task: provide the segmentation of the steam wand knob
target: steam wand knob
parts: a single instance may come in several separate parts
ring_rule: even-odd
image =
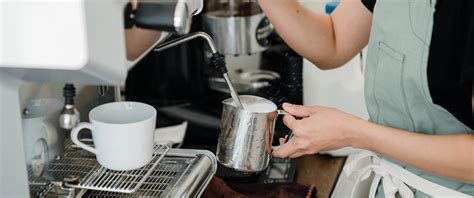
[[[74,98],[76,94],[74,85],[72,84],[66,84],[63,89],[63,95],[65,99],[65,104],[60,114],[59,120],[59,124],[61,128],[69,130],[72,129],[78,125],[80,121],[80,115],[76,108],[74,106]]]

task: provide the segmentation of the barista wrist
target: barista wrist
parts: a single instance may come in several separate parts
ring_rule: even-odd
[[[357,118],[349,122],[349,123],[346,128],[346,137],[348,140],[349,144],[348,146],[361,149],[370,149],[370,143],[371,139],[370,135],[372,130],[373,130],[374,124],[368,121],[358,118]]]

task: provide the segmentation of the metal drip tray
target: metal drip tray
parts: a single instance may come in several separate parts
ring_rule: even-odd
[[[201,194],[215,172],[211,158],[207,155],[197,153],[193,154],[189,153],[189,150],[172,150],[176,156],[166,156],[157,168],[145,182],[143,186],[134,193],[130,194],[105,192],[103,191],[90,191],[86,193],[84,197],[164,197],[197,197]]]
[[[32,172],[30,170],[30,191],[38,191],[31,194],[38,196],[39,192],[41,197],[48,193],[44,188],[51,188],[51,184],[60,182],[62,186],[73,189],[77,189],[78,194],[72,196],[87,197],[180,197],[199,196],[203,191],[216,171],[217,165],[215,157],[211,152],[198,150],[170,149],[168,147],[156,146],[155,150],[162,155],[155,156],[154,161],[148,165],[140,169],[132,171],[114,171],[108,170],[99,165],[95,159],[82,150],[71,147],[70,142],[67,142],[66,153],[62,159],[51,162],[48,169],[40,178],[32,176]]]
[[[160,164],[158,168],[152,172],[152,175],[147,179],[143,185],[138,191],[133,194],[118,193],[114,193],[101,191],[90,191],[86,193],[85,197],[102,197],[106,196],[125,197],[134,196],[141,197],[139,196],[157,197],[161,196],[171,183],[175,182],[175,180],[180,179],[176,176],[186,168],[186,162],[182,162],[177,164],[171,163],[167,160]]]
[[[154,153],[151,162],[139,169],[128,171],[115,171],[105,168],[98,164],[91,169],[88,174],[85,175],[85,177],[79,179],[77,184],[66,183],[65,186],[69,187],[93,190],[107,191],[112,192],[132,193],[142,186],[144,182],[150,175],[169,150],[168,146],[159,145],[155,145],[154,149]]]

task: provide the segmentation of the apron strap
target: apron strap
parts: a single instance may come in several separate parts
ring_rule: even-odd
[[[353,160],[347,163],[343,171],[350,179],[355,179],[355,183],[352,190],[351,197],[354,195],[359,183],[364,180],[370,177],[373,171],[375,173],[375,177],[371,185],[369,196],[374,198],[380,181],[382,181],[382,185],[384,189],[385,198],[395,198],[396,193],[398,192],[402,198],[413,198],[414,194],[407,185],[412,187],[433,197],[457,197],[462,198],[473,197],[429,181],[399,166],[379,157],[379,156],[372,152],[368,151],[364,151],[356,156]],[[371,158],[371,163],[368,165],[361,168],[357,169],[358,165],[363,159]]]

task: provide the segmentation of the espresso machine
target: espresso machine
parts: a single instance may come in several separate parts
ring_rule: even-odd
[[[248,94],[262,97],[270,100],[280,108],[285,101],[297,104],[302,104],[302,57],[289,48],[278,35],[273,26],[267,18],[255,0],[208,0],[202,17],[204,31],[208,32],[216,42],[219,49],[226,54],[226,59],[230,73],[237,90],[242,94]],[[296,161],[291,159],[271,158],[268,167],[260,172],[249,174],[219,166],[216,175],[220,176],[226,180],[237,183],[267,183],[292,182],[296,171]],[[278,137],[283,137],[292,133],[280,120],[276,123],[273,146],[278,145]],[[216,92],[227,93],[228,89],[223,89],[223,78],[213,76],[208,80],[210,89]]]
[[[206,11],[203,17],[203,26],[205,31],[210,33],[216,42],[220,50],[226,54],[238,56],[244,54],[251,54],[260,52],[268,48],[271,44],[269,37],[274,30],[274,28],[266,17],[256,1],[248,0],[208,0]]]
[[[79,119],[86,120],[88,111],[96,106],[121,99],[119,85],[123,83],[130,69],[158,44],[164,41],[171,33],[186,34],[190,31],[192,16],[200,13],[203,7],[202,0],[152,1],[141,2],[120,0],[36,1],[0,1],[0,102],[0,197],[74,197],[89,196],[93,197],[112,196],[163,196],[180,197],[199,196],[216,171],[216,160],[212,153],[200,150],[180,149],[172,149],[166,145],[157,145],[155,155],[156,161],[145,168],[128,172],[116,172],[105,169],[89,153],[74,146],[69,139],[69,131]],[[142,53],[129,54],[128,31],[137,28],[161,31],[154,33],[149,46],[138,45],[145,48]],[[87,144],[92,142],[86,138],[80,140]]]
[[[184,140],[184,147],[205,149],[215,152],[218,136],[221,131],[219,126],[222,113],[222,101],[230,97],[229,90],[222,75],[213,68],[210,61],[212,53],[207,44],[202,40],[193,40],[163,51],[157,51],[149,53],[130,71],[126,81],[125,96],[129,100],[147,103],[155,107],[159,115],[158,126],[164,127],[177,125],[183,122],[187,122],[188,126]],[[217,50],[225,55],[229,75],[237,92],[241,95],[249,94],[269,99],[280,107],[283,102],[302,103],[302,67],[303,59],[288,47],[278,35],[256,1],[242,0],[206,0],[202,13],[195,17],[190,31],[203,31],[210,35],[215,42]],[[251,174],[230,170],[220,166],[216,175],[232,182],[276,182],[291,181],[296,164],[293,160],[275,158],[268,169],[258,174]],[[290,133],[280,120],[276,125],[275,137],[282,137]],[[178,38],[172,36],[169,40]]]

